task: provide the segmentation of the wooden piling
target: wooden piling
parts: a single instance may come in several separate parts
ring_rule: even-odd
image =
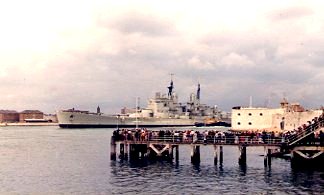
[[[240,154],[239,161],[239,165],[246,165],[246,146],[242,145],[243,146],[239,146]]]
[[[171,163],[172,162],[174,157],[173,156],[173,150],[174,146],[170,145],[169,146],[168,155],[168,159]]]
[[[221,160],[219,160],[221,165],[222,163],[223,165],[223,146],[219,146],[219,150],[220,154],[219,153],[220,159]]]
[[[139,156],[139,154],[137,144],[130,144],[130,160],[138,160]]]
[[[195,164],[199,164],[200,162],[200,146],[198,145],[192,145],[191,160],[192,163]]]
[[[116,145],[117,147],[114,136],[112,136],[111,139],[111,160],[116,160]]]
[[[176,148],[176,161],[178,164],[179,160],[179,145],[176,145],[175,150]]]
[[[125,147],[124,143],[120,143],[120,152],[119,157],[120,159],[124,159],[125,154],[124,145]]]
[[[128,160],[129,152],[129,144],[125,143],[124,159],[127,160]]]
[[[268,165],[270,168],[271,164],[271,153],[272,153],[271,149],[268,149],[267,160]]]
[[[270,148],[266,147],[265,146],[264,152],[265,150],[264,157],[264,165],[265,167],[269,166],[270,168],[271,164],[271,158],[272,150]]]
[[[214,145],[214,165],[217,165],[218,161],[217,163],[218,159],[218,146],[216,145]]]
[[[268,164],[267,160],[268,152],[267,147],[264,147],[264,165],[266,168]]]

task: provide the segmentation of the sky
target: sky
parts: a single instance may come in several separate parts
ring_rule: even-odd
[[[0,2],[0,108],[20,111],[28,109],[37,109],[49,114],[61,109],[76,108],[86,110],[95,111],[98,104],[104,113],[118,113],[122,107],[135,107],[136,97],[140,97],[140,106],[145,107],[148,99],[158,92],[166,93],[170,82],[170,74],[173,73],[174,89],[182,103],[188,101],[190,93],[196,93],[198,81],[201,86],[201,102],[211,106],[217,105],[223,111],[230,111],[233,106],[249,106],[251,96],[253,106],[270,107],[277,107],[284,96],[290,102],[298,102],[307,108],[318,108],[324,104],[324,1],[276,0],[269,1],[251,0],[244,1],[224,0],[187,1],[183,0],[131,0],[127,1],[93,0],[13,0]]]

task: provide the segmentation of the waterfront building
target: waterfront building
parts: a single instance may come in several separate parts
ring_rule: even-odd
[[[25,110],[19,113],[19,121],[22,122],[26,122],[26,118],[27,120],[30,119],[44,119],[44,113],[38,110]]]
[[[241,131],[247,131],[251,130],[255,131],[257,130],[274,131],[278,132],[288,130],[292,130],[296,129],[304,124],[308,124],[308,121],[310,121],[316,117],[320,116],[323,112],[323,109],[306,110],[298,103],[294,103],[290,104],[286,99],[283,99],[281,103],[279,108],[273,108],[251,107],[232,107],[232,116],[231,118],[232,130]]]
[[[19,113],[17,111],[13,110],[0,110],[0,123],[14,122],[18,122],[19,120]]]

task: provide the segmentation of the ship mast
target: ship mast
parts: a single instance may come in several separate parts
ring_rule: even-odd
[[[172,73],[170,74],[171,78],[170,86],[168,88],[168,97],[172,99],[172,92],[174,87],[173,84],[173,75],[175,74]]]
[[[138,129],[138,105],[139,97],[136,97],[136,116],[135,114],[136,118],[136,122],[135,120],[136,125],[136,129]]]

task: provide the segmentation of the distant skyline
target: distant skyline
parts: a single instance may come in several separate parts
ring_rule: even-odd
[[[134,107],[136,97],[140,97],[140,105],[145,106],[148,99],[158,92],[166,93],[170,80],[170,73],[173,73],[174,89],[178,95],[180,102],[188,101],[190,93],[196,93],[198,82],[201,86],[201,102],[211,106],[216,105],[223,110],[230,111],[233,106],[248,106],[252,96],[254,106],[278,107],[280,101],[284,96],[291,102],[300,102],[305,108],[318,108],[324,104],[324,2],[308,0],[278,1],[216,1],[212,0],[208,1],[141,1],[71,0],[67,1],[31,0],[13,0],[0,3],[0,21],[1,25],[0,38],[0,92],[0,109],[21,110],[37,109],[47,113],[53,113],[59,109],[73,108],[95,111],[98,104],[104,113],[117,113],[123,107]]]

